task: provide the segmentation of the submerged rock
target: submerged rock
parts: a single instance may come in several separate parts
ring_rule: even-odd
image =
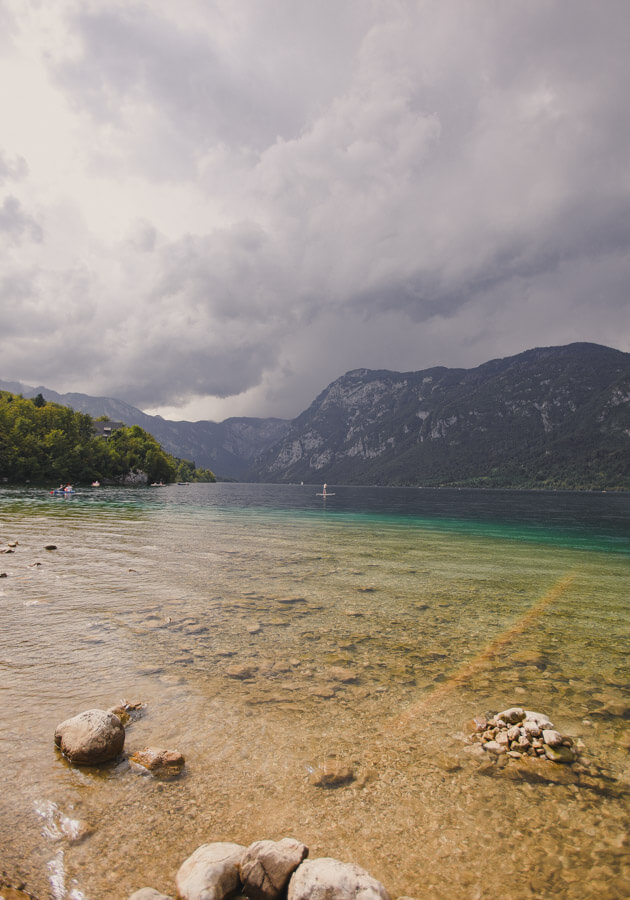
[[[546,743],[543,746],[546,758],[557,763],[570,763],[575,761],[576,755],[574,751],[570,748],[562,745],[558,746],[551,746]]]
[[[61,723],[56,729],[54,737],[55,744],[71,762],[81,765],[95,765],[115,759],[122,751],[125,739],[125,730],[119,718],[115,714],[99,709],[90,709]]]
[[[524,756],[520,759],[515,760],[503,768],[502,775],[512,780],[523,781],[533,784],[559,784],[564,785],[577,784],[579,780],[578,775],[568,766],[554,765],[546,757],[534,757]]]
[[[256,670],[254,667],[244,664],[235,664],[227,667],[226,666],[225,673],[228,677],[240,680],[246,680],[253,677]]]
[[[118,705],[111,707],[108,711],[117,716],[125,726],[131,721],[140,718],[142,712],[145,708],[146,704],[142,702],[132,702],[122,699]]]
[[[134,752],[130,757],[130,762],[134,763],[155,774],[170,776],[179,775],[185,764],[185,759],[182,753],[177,750],[173,750],[157,748],[146,748]]]
[[[328,678],[334,681],[338,681],[344,683],[352,683],[357,681],[357,673],[351,669],[341,666],[333,666],[328,669],[327,674]]]
[[[311,773],[308,780],[311,785],[319,787],[333,788],[342,786],[351,783],[355,778],[354,773],[351,767],[334,761],[327,761],[316,767]]]

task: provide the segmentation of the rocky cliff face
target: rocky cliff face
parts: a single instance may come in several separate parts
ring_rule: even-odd
[[[630,488],[630,354],[591,344],[574,344],[564,347],[535,349],[468,370],[439,368],[403,373],[360,369],[349,372],[325,389],[308,409],[293,421],[281,440],[260,456],[248,474],[251,479],[277,481],[323,481],[344,483],[491,484],[578,486],[626,480]]]

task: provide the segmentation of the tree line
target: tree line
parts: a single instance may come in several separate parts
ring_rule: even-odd
[[[144,473],[149,483],[181,481],[217,481],[210,469],[197,469],[193,461],[177,459],[163,450],[154,437],[137,425],[115,428],[106,438],[95,434],[94,420],[91,416],[45,400],[40,393],[32,400],[0,390],[0,479],[6,483],[82,483],[98,480],[105,483],[122,483],[131,473]]]

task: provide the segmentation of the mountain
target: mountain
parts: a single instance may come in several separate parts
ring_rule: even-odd
[[[34,388],[14,382],[0,382],[0,388],[34,398],[39,392],[47,399],[96,417],[104,415],[129,425],[137,424],[153,435],[169,453],[213,470],[218,476],[254,481],[535,487],[613,489],[630,490],[630,354],[591,343],[576,343],[565,346],[531,349],[515,356],[492,360],[472,369],[436,367],[414,372],[356,369],[333,382],[293,421],[268,418],[230,418],[220,423],[172,421],[149,415],[121,401],[78,394],[60,394],[42,387]]]
[[[280,440],[258,457],[245,476],[250,480],[354,483],[630,489],[630,354],[594,344],[578,343],[565,346],[533,349],[505,359],[495,359],[473,369],[434,368],[406,373],[360,369],[351,371],[329,385],[302,414],[292,421]]]
[[[128,425],[139,425],[155,437],[165,450],[178,458],[193,460],[198,467],[212,469],[219,477],[240,479],[256,456],[281,437],[290,422],[275,418],[230,418],[220,423],[208,421],[192,422],[167,420],[159,416],[152,416],[120,400],[77,393],[60,394],[43,386],[34,387],[17,382],[0,381],[0,388],[30,398],[40,393],[46,400],[70,407],[75,411],[86,413],[95,418],[106,416],[115,421],[120,421]]]

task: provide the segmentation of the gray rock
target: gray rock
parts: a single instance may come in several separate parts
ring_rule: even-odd
[[[492,740],[482,744],[484,751],[492,753],[496,755],[501,755],[507,751],[507,747],[497,742],[497,741]]]
[[[119,718],[113,713],[98,709],[90,709],[62,722],[56,729],[54,738],[55,744],[71,762],[82,765],[95,765],[115,759],[122,751],[125,739],[125,730]]]
[[[170,895],[165,895],[150,887],[146,887],[134,892],[127,900],[174,900]]]
[[[307,860],[300,865],[291,878],[288,890],[287,900],[358,900],[390,900],[389,894],[381,883],[357,865],[346,863],[330,858],[319,858],[311,861]]]
[[[525,720],[531,722],[535,722],[541,730],[545,728],[553,729],[554,725],[550,719],[545,715],[537,712],[526,710]]]
[[[526,717],[525,711],[519,707],[513,707],[498,713],[495,717],[495,721],[500,719],[511,725],[517,724],[525,719]]]
[[[284,838],[279,841],[264,840],[255,842],[246,849],[240,864],[240,875],[243,893],[252,900],[275,900],[284,892],[293,873],[308,854],[308,848],[297,840],[290,838]]]
[[[525,719],[521,726],[528,736],[532,737],[539,737],[542,732],[538,722],[532,719]]]
[[[558,731],[551,729],[543,729],[542,734],[543,742],[548,745],[555,748],[561,746],[563,742],[563,737]]]
[[[240,889],[240,880],[239,867],[246,848],[239,844],[227,842],[218,842],[200,846],[181,866],[176,875],[176,883],[178,895],[183,900],[223,900]]]

